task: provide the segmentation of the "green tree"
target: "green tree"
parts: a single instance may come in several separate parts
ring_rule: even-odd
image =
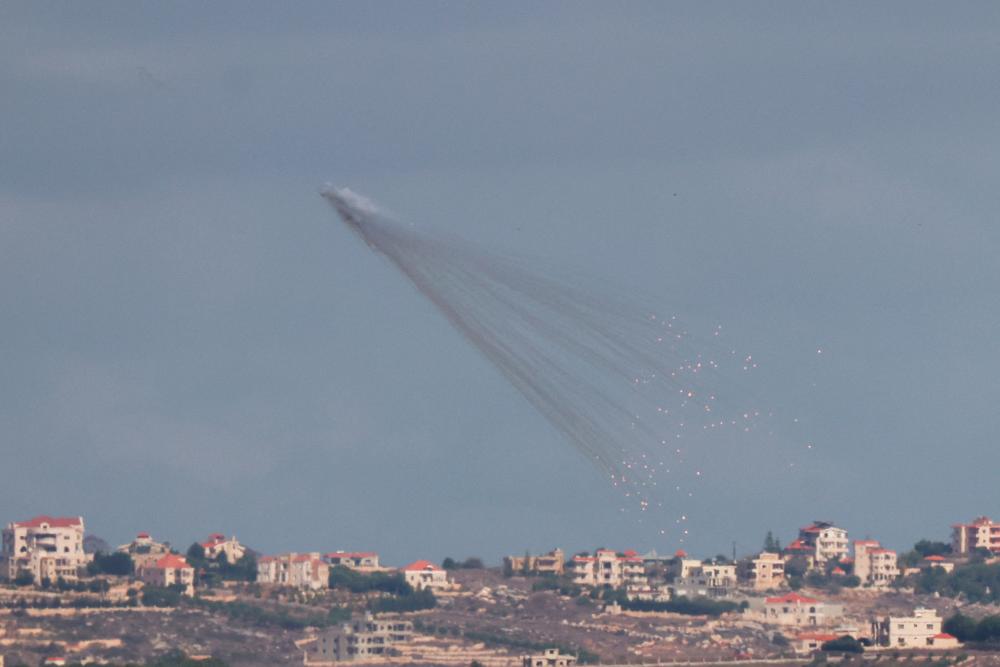
[[[107,554],[103,552],[96,552],[92,561],[87,566],[88,574],[92,575],[102,574],[122,576],[128,576],[132,574],[134,570],[134,564],[130,555],[126,553],[118,552]]]
[[[186,553],[186,558],[189,564],[193,567],[197,569],[203,568],[207,565],[207,561],[204,548],[201,544],[194,542],[188,549]]]
[[[825,642],[820,646],[823,651],[849,653],[864,653],[864,646],[856,639],[848,635],[844,635],[836,639]]]
[[[458,569],[458,564],[454,559],[450,557],[446,557],[442,563],[442,568],[446,570],[453,570]]]
[[[14,585],[20,587],[31,586],[34,582],[34,575],[29,571],[21,570],[13,580]]]
[[[780,541],[774,537],[772,531],[768,530],[764,540],[763,551],[773,553],[780,553],[781,549]]]
[[[943,631],[954,636],[960,641],[967,641],[973,638],[976,632],[977,626],[977,622],[972,618],[958,612],[944,621],[942,628]]]

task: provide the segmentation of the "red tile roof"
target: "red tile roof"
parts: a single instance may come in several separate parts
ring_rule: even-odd
[[[677,558],[686,558],[688,554],[683,549],[679,549],[675,552],[674,556]]]
[[[933,639],[957,639],[953,635],[946,633],[943,632],[938,634],[934,635]]]
[[[943,562],[947,560],[944,557],[939,555],[931,555],[924,558],[923,560],[927,561],[936,562]]]
[[[139,532],[137,536],[138,539],[149,539],[151,535],[147,532]]]
[[[24,528],[38,528],[45,524],[51,527],[56,528],[73,527],[82,525],[82,517],[53,517],[46,515],[41,515],[24,522],[15,522],[15,527]]]
[[[183,557],[175,554],[167,554],[156,561],[154,567],[157,569],[188,569],[192,568]]]
[[[764,603],[771,604],[795,603],[802,604],[812,604],[819,603],[818,599],[811,598],[800,595],[793,592],[777,597],[767,597]]]
[[[439,571],[443,569],[426,560],[418,560],[402,568],[403,571]]]

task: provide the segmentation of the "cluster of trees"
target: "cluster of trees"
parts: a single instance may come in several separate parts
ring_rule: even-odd
[[[479,557],[471,557],[467,558],[463,561],[457,561],[450,557],[446,557],[442,563],[442,568],[446,570],[471,569],[484,569],[484,563]]]
[[[130,554],[119,552],[108,553],[100,552],[96,552],[93,559],[87,566],[87,573],[92,576],[103,574],[121,576],[129,576],[133,574],[134,570],[134,564]]]
[[[964,615],[959,612],[945,621],[943,625],[943,631],[951,634],[961,641],[966,642],[970,641],[990,643],[1000,643],[1000,615],[990,615],[977,620],[971,617]]]
[[[551,574],[545,574],[532,584],[532,591],[538,591],[551,590],[556,591],[561,595],[571,597],[579,596],[583,591],[580,586],[573,583],[567,578],[563,577],[561,578]],[[598,591],[594,588],[595,598]]]
[[[916,592],[932,594],[936,593],[950,597],[961,597],[972,602],[1000,602],[1000,564],[989,565],[981,562],[958,567],[949,573],[940,568],[928,568],[912,578],[911,582]]]
[[[618,602],[623,609],[635,611],[671,612],[686,615],[703,615],[713,617],[717,617],[722,614],[740,609],[742,604],[724,600],[714,600],[703,597],[689,598],[682,596],[668,601],[632,600],[625,599]]]
[[[828,652],[851,653],[864,653],[864,646],[858,640],[848,635],[844,635],[836,639],[825,642],[821,645],[821,649]]]
[[[372,610],[378,612],[397,612],[414,611],[434,608],[438,603],[432,591],[428,589],[416,591],[405,580],[401,573],[387,573],[383,572],[361,573],[344,566],[336,566],[330,570],[329,585],[330,589],[341,589],[356,593],[378,592],[388,594],[389,597],[379,597],[371,602]]]
[[[417,590],[405,595],[394,597],[384,597],[374,600],[371,605],[372,612],[406,612],[423,610],[435,608],[437,604],[436,598],[430,589]]]
[[[387,573],[383,572],[361,573],[342,565],[338,565],[330,569],[328,585],[332,589],[343,589],[355,593],[363,593],[376,591],[390,594],[403,596],[412,594],[413,590],[400,573]]]
[[[185,587],[181,584],[175,584],[167,587],[145,586],[142,592],[142,602],[144,606],[159,607],[176,607],[180,602],[184,593]]]
[[[927,556],[946,556],[952,554],[952,548],[950,544],[944,542],[922,539],[915,544],[913,549],[900,555],[898,562],[901,567],[914,567],[919,565]]]
[[[218,580],[256,582],[257,568],[257,560],[255,555],[248,549],[236,563],[230,563],[225,554],[221,553],[214,559],[208,558],[202,545],[196,542],[189,547],[185,555],[187,561],[198,573],[200,583],[212,587]]]

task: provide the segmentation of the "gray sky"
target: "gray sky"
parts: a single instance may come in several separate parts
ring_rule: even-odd
[[[995,3],[399,3],[198,3],[4,4],[0,9],[0,437],[3,453],[0,520],[46,513],[84,514],[92,531],[114,542],[146,529],[181,546],[214,530],[233,533],[260,550],[377,548],[389,562],[552,548],[677,548],[620,512],[620,497],[388,267],[341,227],[316,191],[323,182],[351,185],[417,224],[457,233],[483,245],[528,251],[557,265],[585,266],[594,276],[653,295],[697,325],[723,324],[730,338],[761,361],[765,399],[780,413],[801,419],[787,446],[809,439],[817,448],[791,473],[783,465],[784,446],[719,459],[691,507],[690,549],[703,554],[758,548],[768,528],[787,541],[799,525],[820,517],[901,548],[921,537],[946,538],[949,523],[1000,510],[997,504],[998,288],[1000,136],[1000,7]]]

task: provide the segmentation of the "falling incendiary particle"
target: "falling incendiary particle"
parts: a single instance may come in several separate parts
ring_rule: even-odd
[[[480,352],[579,453],[609,475],[612,484],[641,509],[646,510],[657,487],[656,475],[671,456],[667,443],[682,438],[681,430],[688,430],[698,445],[743,418],[744,432],[751,432],[746,422],[761,413],[748,407],[751,392],[743,390],[748,376],[740,372],[758,368],[752,354],[740,354],[732,347],[719,348],[720,324],[704,340],[672,314],[666,321],[647,306],[617,294],[608,294],[601,288],[584,288],[577,278],[567,282],[542,272],[520,260],[487,251],[450,236],[432,234],[394,221],[373,203],[346,189],[328,189],[321,192],[343,220],[369,247],[388,259],[473,347]],[[709,402],[690,400],[706,394]],[[626,474],[641,468],[643,475]],[[692,464],[698,454],[692,449]]]

